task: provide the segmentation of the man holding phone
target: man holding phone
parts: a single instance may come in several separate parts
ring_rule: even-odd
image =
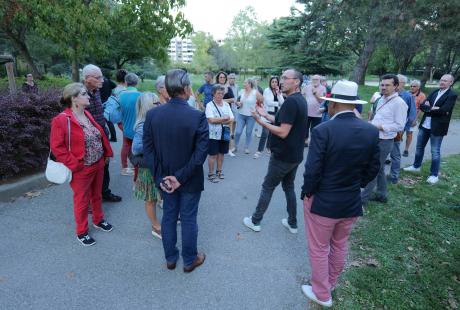
[[[187,101],[192,92],[190,79],[186,71],[179,69],[172,69],[166,74],[165,83],[166,89],[171,98],[168,103],[149,111],[145,120],[143,141],[144,149],[144,157],[155,178],[155,184],[163,190],[163,216],[161,225],[163,246],[165,254],[167,269],[174,270],[179,256],[179,251],[176,246],[177,240],[177,222],[180,214],[182,230],[182,256],[184,265],[183,272],[191,272],[205,261],[205,253],[197,253],[197,237],[198,233],[197,214],[201,193],[204,189],[203,164],[207,157],[209,137],[208,122],[204,113],[189,106]]]
[[[304,87],[302,93],[307,101],[308,107],[307,130],[306,135],[305,146],[308,146],[308,140],[310,131],[316,126],[321,123],[322,116],[322,112],[320,110],[320,106],[323,101],[322,97],[326,96],[326,89],[320,82],[321,77],[318,75],[313,75],[311,79],[311,83]]]

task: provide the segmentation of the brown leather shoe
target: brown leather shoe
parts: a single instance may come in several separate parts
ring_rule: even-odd
[[[187,273],[189,273],[193,271],[196,268],[203,264],[205,260],[206,256],[204,253],[199,253],[195,259],[190,266],[184,267],[183,266],[183,271]]]
[[[167,262],[167,268],[170,270],[174,270],[176,267],[176,262]]]

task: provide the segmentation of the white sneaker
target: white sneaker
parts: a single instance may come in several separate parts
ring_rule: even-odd
[[[228,156],[235,157],[236,156],[230,149],[228,153],[230,155]]]
[[[134,170],[131,168],[122,168],[121,173],[121,175],[126,176],[130,176],[134,175]]]
[[[250,217],[244,217],[243,222],[245,226],[256,232],[260,232],[261,231],[261,227],[260,225],[256,225],[252,222],[252,218]]]
[[[250,150],[249,149],[245,149],[245,154],[250,154]]]
[[[257,151],[254,155],[253,157],[254,159],[258,159],[260,157],[261,153],[262,152]]]
[[[438,182],[439,180],[438,176],[430,176],[427,178],[427,182],[431,184],[434,184]]]
[[[404,171],[413,172],[420,172],[421,170],[420,166],[419,168],[416,168],[412,165],[404,168],[403,169]]]
[[[326,301],[322,301],[318,299],[312,290],[312,286],[308,285],[302,285],[301,289],[305,296],[311,300],[325,307],[331,307],[332,305],[332,300],[330,297],[330,299]]]
[[[232,148],[228,151],[232,153],[233,153],[237,152],[237,148],[235,147]]]
[[[292,228],[289,224],[287,219],[285,217],[283,220],[282,218],[282,222],[281,220],[283,226],[287,228],[292,234],[297,234],[298,230],[297,228]]]

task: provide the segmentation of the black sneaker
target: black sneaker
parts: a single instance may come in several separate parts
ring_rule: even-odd
[[[388,201],[389,200],[385,197],[379,196],[380,195],[375,195],[373,196],[368,200],[373,201],[381,203],[387,203]]]
[[[94,227],[101,230],[106,232],[110,232],[113,228],[113,226],[104,220],[101,220],[98,225],[93,224]]]
[[[108,194],[102,196],[103,200],[103,201],[108,202],[120,202],[122,199],[123,198],[117,195],[115,195],[111,193]]]
[[[408,157],[409,154],[408,151],[405,150],[402,155],[404,157]]]
[[[90,246],[95,244],[96,242],[93,238],[88,235],[88,233],[86,233],[77,236],[77,240],[84,246]]]

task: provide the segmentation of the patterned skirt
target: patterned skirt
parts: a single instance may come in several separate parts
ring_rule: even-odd
[[[136,199],[147,201],[157,201],[161,200],[161,195],[159,189],[155,187],[153,176],[148,168],[139,168],[137,178],[135,184],[134,195]]]

